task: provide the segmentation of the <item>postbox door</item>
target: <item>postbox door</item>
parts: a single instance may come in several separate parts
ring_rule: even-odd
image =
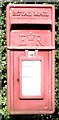
[[[40,109],[44,109],[46,111],[47,109],[51,109],[51,92],[48,92],[49,90],[51,91],[51,86],[50,71],[51,67],[50,65],[51,63],[49,61],[51,57],[51,51],[41,51],[35,50],[37,51],[31,51],[34,52],[34,55],[32,56],[27,53],[31,53],[30,52],[26,50],[24,51],[11,51],[11,59],[13,59],[12,61],[11,68],[12,72],[11,75],[12,82],[11,80],[12,88],[11,86],[11,91],[14,91],[11,94],[12,98],[11,96],[11,107],[12,105],[15,110],[26,110],[26,111],[31,109],[32,110],[36,109],[36,110]],[[36,74],[36,75],[33,74],[37,73]],[[32,74],[31,72],[32,69]],[[25,77],[24,79],[22,78]],[[31,91],[34,90],[36,91]],[[36,69],[35,67],[36,65]],[[26,73],[27,71],[27,75]],[[33,78],[34,76],[34,80]],[[34,99],[34,103],[33,101]],[[37,70],[34,70],[35,69]]]

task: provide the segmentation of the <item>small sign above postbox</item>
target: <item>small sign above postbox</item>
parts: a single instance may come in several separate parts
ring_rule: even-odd
[[[11,114],[50,114],[54,112],[55,110],[55,100],[54,96],[55,92],[54,93],[55,85],[55,9],[53,5],[45,5],[37,4],[39,5],[31,4],[9,4],[8,6],[7,4],[6,12],[7,30],[7,71],[8,93],[8,110],[10,113]]]

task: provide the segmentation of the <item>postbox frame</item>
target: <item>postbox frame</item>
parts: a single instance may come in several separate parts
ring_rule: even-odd
[[[35,5],[31,4],[33,5],[29,4],[31,5],[25,4],[9,4],[7,7],[6,17],[7,23],[7,70],[8,68],[7,73],[7,86],[8,102],[8,111],[12,114],[52,114],[55,110],[55,91],[54,93],[55,89],[55,10],[53,5]],[[24,49],[32,50],[30,49],[43,50],[48,50],[49,54],[49,72],[48,70],[49,74],[49,84],[48,93],[49,97],[48,95],[49,100],[48,102],[49,104],[47,109],[47,105],[44,111],[43,107],[42,109],[33,109],[35,110],[29,109],[31,110],[25,109],[21,110],[17,109],[14,108],[14,83],[13,78],[14,80],[14,51],[22,50],[26,50]],[[14,47],[16,46],[11,46],[10,43],[10,35],[11,25],[14,24],[10,22],[10,14],[11,16],[10,8],[20,8],[18,7],[23,8],[21,7],[26,8],[30,8],[28,7],[33,8],[33,7],[36,8],[40,8],[38,7],[44,8],[42,7],[48,8],[46,7],[51,8],[52,12],[51,15],[52,13],[51,17],[51,21],[47,22],[49,21],[47,21],[43,23],[43,20],[41,23],[41,21],[38,23],[34,21],[35,22],[31,21],[33,22],[27,22],[27,24],[50,24],[52,27],[52,33],[51,37],[52,41],[51,42],[51,46],[42,46],[32,47],[20,46]],[[26,22],[22,22],[24,21],[20,22],[20,24],[26,24]]]

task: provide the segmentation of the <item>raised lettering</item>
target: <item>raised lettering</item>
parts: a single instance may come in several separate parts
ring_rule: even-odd
[[[20,11],[22,12],[18,11],[16,12],[12,12],[13,14],[11,15],[16,16],[25,16],[23,17],[27,16],[30,17],[31,16],[44,17],[48,17],[49,16],[47,11],[43,11],[42,13],[38,11],[37,12],[33,11],[35,12],[25,11]]]

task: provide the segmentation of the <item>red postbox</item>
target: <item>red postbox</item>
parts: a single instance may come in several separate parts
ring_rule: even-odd
[[[9,4],[7,7],[6,11],[7,29],[7,76],[8,90],[7,88],[8,94],[8,110],[10,113],[11,114],[50,114],[54,112],[55,110],[55,67],[55,9],[53,5],[45,5],[41,4],[37,5],[21,4]]]

